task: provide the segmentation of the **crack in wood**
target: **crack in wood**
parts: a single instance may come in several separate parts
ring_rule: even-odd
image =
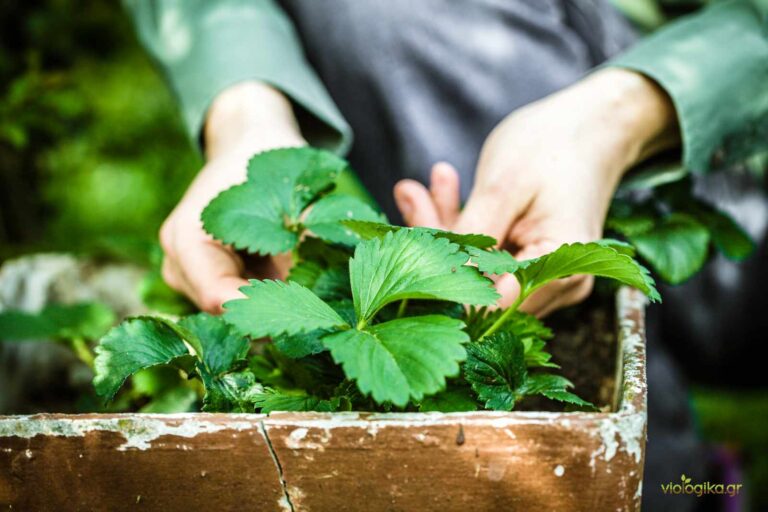
[[[266,445],[277,470],[279,480],[285,501],[285,503],[290,511],[291,512],[295,512],[295,508],[292,504],[287,484],[284,477],[282,466],[268,434],[263,421],[258,421],[265,440]]]

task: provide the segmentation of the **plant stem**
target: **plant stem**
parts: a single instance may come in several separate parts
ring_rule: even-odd
[[[528,294],[523,294],[522,289],[520,294],[510,307],[480,336],[480,340],[495,333],[510,317],[519,307],[522,302],[524,301]]]
[[[401,318],[404,314],[406,310],[408,304],[408,300],[407,298],[402,300],[398,308],[397,315],[396,313],[396,318]]]
[[[90,349],[85,341],[82,337],[75,337],[70,340],[71,347],[80,360],[82,361],[92,369],[94,365],[94,357]]]

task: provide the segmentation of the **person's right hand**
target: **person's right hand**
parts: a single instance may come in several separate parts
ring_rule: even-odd
[[[248,283],[245,279],[246,269],[242,258],[231,249],[214,240],[203,229],[200,215],[208,203],[222,191],[245,180],[247,163],[252,154],[274,148],[305,145],[289,102],[280,92],[268,86],[255,82],[245,82],[228,88],[217,97],[210,108],[205,129],[205,144],[207,163],[195,178],[178,204],[165,221],[160,231],[160,241],[164,254],[162,275],[168,285],[187,296],[202,310],[213,313],[220,313],[222,303],[242,296],[238,289]],[[290,255],[272,256],[249,262],[248,274],[258,278],[284,278],[290,266]]]

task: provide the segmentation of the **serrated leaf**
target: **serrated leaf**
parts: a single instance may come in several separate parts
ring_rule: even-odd
[[[520,389],[520,393],[526,395],[533,395],[538,394],[546,397],[550,399],[583,407],[595,409],[595,406],[589,402],[568,391],[574,385],[567,379],[559,375],[540,373],[529,374],[525,382],[524,386]]]
[[[296,221],[307,205],[321,193],[330,189],[338,177],[348,166],[345,160],[328,151],[307,147],[292,147],[264,151],[253,156],[248,163],[248,181],[268,192],[268,197],[278,202],[281,212]]]
[[[94,385],[97,393],[110,400],[129,376],[142,369],[169,363],[178,358],[189,355],[188,349],[177,332],[164,320],[148,317],[137,317],[126,321],[109,331],[101,340],[95,350],[96,354],[94,365]]]
[[[513,409],[517,400],[522,396],[517,391],[525,382],[527,371],[524,358],[524,348],[522,342],[513,334],[507,331],[499,331],[481,341],[467,344],[467,359],[463,367],[465,377],[487,409],[509,411]]]
[[[46,306],[39,313],[31,313],[15,310],[8,310],[0,312],[0,341],[15,341],[77,338],[90,339],[96,339],[103,335],[115,323],[115,315],[109,307],[100,303],[81,303],[70,305],[55,304]]]
[[[384,237],[387,233],[405,230],[428,233],[437,238],[446,238],[451,242],[457,244],[463,248],[473,247],[483,249],[493,247],[498,242],[494,238],[486,235],[478,234],[460,234],[432,228],[417,227],[411,228],[396,226],[380,222],[374,222],[359,220],[350,220],[342,222],[348,227],[366,240]]]
[[[460,386],[447,389],[434,395],[425,397],[420,403],[419,408],[419,412],[464,412],[477,410],[477,403],[470,388],[464,386]]]
[[[278,198],[268,196],[268,189],[260,188],[252,183],[248,182],[232,187],[222,192],[207,205],[202,214],[202,220],[205,231],[224,244],[231,244],[235,249],[267,255],[273,255],[291,250],[298,243],[299,237],[297,231],[286,224],[283,211]]]
[[[314,205],[304,221],[305,226],[318,237],[328,242],[349,245],[355,245],[363,238],[341,222],[347,220],[380,221],[384,218],[366,203],[352,196],[332,195],[323,198]]]
[[[639,254],[650,264],[660,277],[671,284],[678,284],[692,277],[704,264],[708,255],[709,239],[709,233],[706,227],[691,217],[684,214],[673,214],[664,218],[650,231],[627,237],[636,248]]]
[[[618,240],[612,239],[601,239],[594,242],[595,243],[603,246],[612,248],[618,252],[627,256],[634,257],[636,253],[635,247],[629,243]]]
[[[287,280],[292,281],[309,289],[316,295],[322,299],[327,301],[348,299],[351,298],[349,275],[347,267],[338,267],[324,268],[319,264],[313,261],[303,261],[293,266]]]
[[[286,392],[268,388],[256,397],[255,405],[260,408],[262,413],[267,414],[276,411],[297,411],[336,412],[339,408],[340,400],[337,396],[329,400],[322,399],[315,396],[309,395],[302,391],[294,392]]]
[[[246,371],[229,373],[219,376],[212,376],[205,373],[201,374],[206,389],[206,393],[203,403],[203,411],[208,412],[255,412],[257,399],[264,390],[263,386],[257,382],[252,372]]]
[[[322,337],[336,331],[332,329],[318,329],[305,333],[290,335],[281,335],[273,339],[274,344],[281,353],[290,358],[295,359],[299,359],[325,351],[326,349],[321,339]],[[350,299],[340,301],[332,301],[328,303],[348,324],[354,324],[355,319],[354,307]]]
[[[399,407],[404,407],[410,399],[420,400],[423,396],[435,393],[445,387],[445,378],[457,375],[459,370],[458,363],[464,359],[466,354],[462,344],[468,340],[461,321],[436,315],[398,319],[368,327],[365,331],[351,330],[329,335],[323,338],[323,342],[330,351],[336,363],[341,364],[348,379],[355,380],[361,392],[366,395],[370,394],[377,403],[390,402]]]
[[[250,344],[249,340],[240,334],[220,317],[204,313],[182,318],[177,324],[188,330],[200,340],[202,351],[202,360],[208,370],[214,375],[227,372],[235,361],[245,358],[249,350]]]
[[[306,206],[318,195],[331,187],[341,171],[346,167],[346,163],[331,153],[306,147],[271,150],[255,155],[248,163],[248,181],[225,190],[212,200],[202,213],[203,228],[216,239],[253,253],[276,254],[292,249],[299,242],[299,217]]]
[[[513,312],[499,328],[500,331],[509,331],[523,343],[525,364],[529,367],[548,367],[557,368],[560,367],[550,361],[552,356],[545,350],[546,344],[545,340],[550,340],[553,336],[552,330],[547,327],[536,317],[518,310]],[[466,314],[466,330],[472,340],[479,340],[483,335],[506,311],[501,309],[490,310],[484,308],[471,308]]]
[[[294,282],[284,282],[269,280],[250,280],[251,284],[240,289],[248,298],[225,302],[224,319],[241,332],[255,338],[286,334],[290,335],[309,332],[318,329],[341,327],[347,324],[336,311],[306,288]]]
[[[593,242],[589,243],[579,243],[565,244],[553,252],[536,259],[528,260],[515,273],[524,295],[528,296],[537,289],[554,280],[576,275],[585,274],[609,278],[638,289],[647,295],[651,301],[659,301],[660,297],[655,287],[655,283],[647,270],[633,259],[611,247]]]
[[[493,304],[499,296],[488,279],[480,275],[476,268],[464,265],[469,257],[459,250],[459,246],[443,238],[435,238],[428,233],[406,230],[396,232],[358,244],[354,256],[350,261],[350,279],[358,322],[366,322],[374,316],[379,309],[392,302],[404,299],[427,299],[444,300],[468,304]]]
[[[468,249],[472,262],[477,265],[478,269],[482,272],[497,275],[515,272],[524,263],[517,260],[506,250],[484,250],[473,248]]]

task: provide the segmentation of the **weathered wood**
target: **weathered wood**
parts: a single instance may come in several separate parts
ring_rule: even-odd
[[[51,511],[184,510],[276,510],[284,496],[276,467],[263,434],[260,416],[250,415],[247,419],[235,416],[195,415],[143,415],[37,416],[0,419],[0,509],[27,511]],[[12,427],[18,435],[10,435]]]
[[[639,292],[622,289],[618,302],[620,357],[615,413],[507,413],[485,412],[445,414],[357,414],[277,413],[267,416],[230,414],[41,416],[0,418],[0,504],[19,510],[117,510],[139,508],[150,510],[371,510],[494,510],[523,511],[532,509],[554,511],[639,510],[646,425],[646,401],[643,300]]]

